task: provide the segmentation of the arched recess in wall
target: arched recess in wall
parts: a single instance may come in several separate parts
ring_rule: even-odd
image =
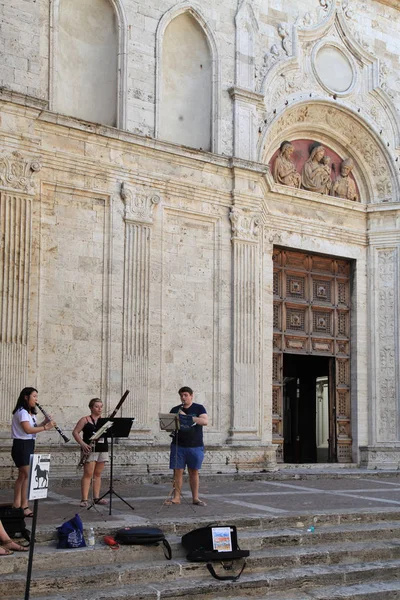
[[[219,82],[219,65],[215,40],[212,32],[198,9],[185,2],[176,6],[165,14],[160,21],[157,31],[156,54],[156,95],[155,136],[161,139],[196,148],[218,152],[218,132]]]
[[[50,108],[59,113],[102,124],[125,128],[126,118],[126,21],[124,10],[120,0],[57,0],[52,4],[50,58]]]
[[[342,158],[352,158],[354,162],[354,177],[357,182],[362,203],[398,202],[400,187],[393,156],[388,151],[374,127],[352,110],[325,100],[300,102],[279,112],[267,126],[260,137],[258,148],[259,162],[268,163],[283,140],[309,139],[325,144]]]

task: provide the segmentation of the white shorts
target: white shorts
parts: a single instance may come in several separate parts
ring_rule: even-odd
[[[109,460],[109,456],[108,452],[91,452],[88,457],[86,461],[87,462],[108,462]]]

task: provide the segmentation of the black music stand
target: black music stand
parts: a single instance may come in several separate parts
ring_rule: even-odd
[[[110,449],[110,484],[109,489],[98,499],[100,500],[108,495],[110,496],[109,509],[109,515],[112,515],[112,496],[114,495],[122,501],[134,511],[134,507],[130,504],[115,491],[113,487],[113,456],[114,438],[127,438],[131,430],[132,424],[135,419],[131,417],[129,418],[99,418],[97,422],[98,428],[99,429],[108,422],[112,420],[113,424],[101,437],[104,437],[110,438],[111,442]],[[87,508],[92,508],[93,504]]]

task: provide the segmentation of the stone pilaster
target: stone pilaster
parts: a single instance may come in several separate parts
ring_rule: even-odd
[[[232,389],[233,402],[232,413],[232,423],[229,442],[237,444],[259,443],[259,416],[259,300],[260,291],[259,280],[259,228],[260,214],[233,207],[230,214],[232,229],[233,259],[233,366]]]
[[[124,299],[123,322],[123,389],[129,389],[130,393],[123,408],[123,414],[135,417],[137,429],[148,428],[149,338],[150,261],[150,254],[152,215],[154,206],[160,202],[160,198],[157,192],[132,190],[122,184],[121,195],[125,203],[125,220]]]
[[[257,146],[258,138],[259,116],[258,114],[259,110],[264,110],[264,100],[263,95],[246,89],[236,86],[228,89],[234,103],[234,156],[241,159],[254,161],[257,160]]]
[[[0,415],[0,422],[9,424],[10,416],[19,392],[27,384],[28,366],[28,337],[30,294],[30,280],[32,249],[32,196],[34,192],[33,173],[40,170],[40,163],[36,160],[26,160],[18,151],[0,157],[0,233],[2,242],[0,249]]]
[[[370,381],[373,410],[371,422],[372,444],[378,447],[392,445],[394,450],[400,451],[400,372],[399,363],[400,359],[398,329],[399,324],[400,288],[400,234],[398,230],[400,219],[400,211],[389,206],[376,209],[370,217],[370,262],[372,267],[370,284],[371,304],[371,358]]]

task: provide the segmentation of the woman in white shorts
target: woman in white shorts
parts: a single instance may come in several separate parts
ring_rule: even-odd
[[[98,398],[92,398],[89,403],[90,415],[81,418],[77,423],[73,431],[73,436],[79,444],[84,455],[84,470],[81,482],[81,498],[80,507],[86,507],[90,505],[88,499],[91,481],[93,478],[93,502],[99,504],[107,504],[106,500],[100,499],[101,477],[105,464],[109,459],[108,454],[108,443],[106,438],[99,438],[95,443],[93,449],[89,438],[97,431],[97,424],[98,420],[101,416],[103,405],[102,401]]]

